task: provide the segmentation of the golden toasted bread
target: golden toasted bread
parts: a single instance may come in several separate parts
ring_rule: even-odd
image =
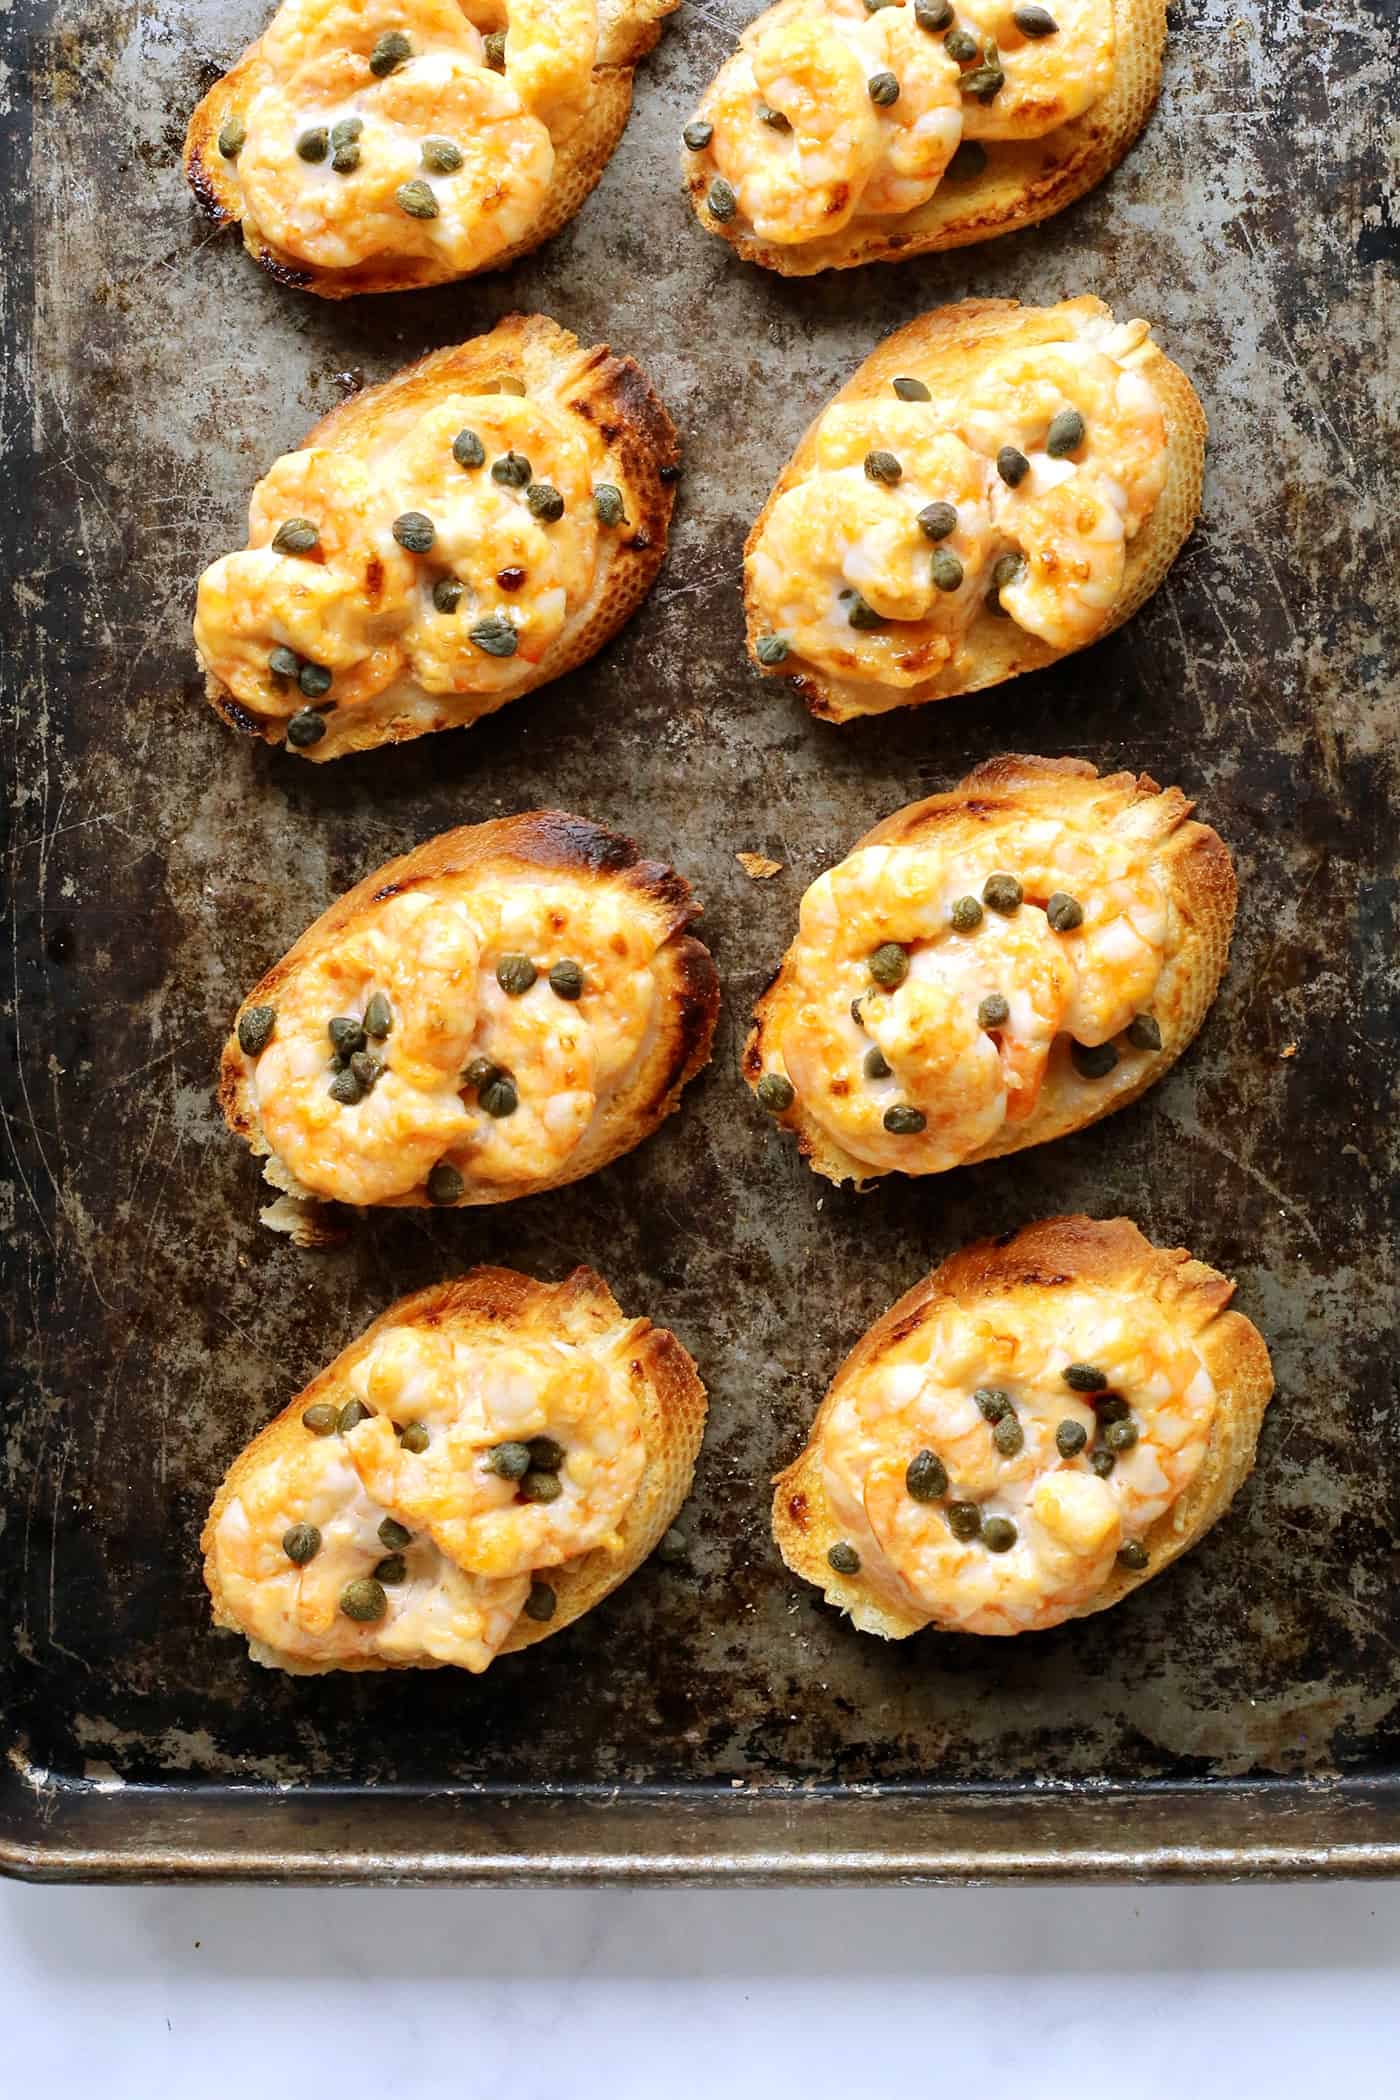
[[[784,1561],[867,1631],[898,1639],[931,1625],[983,1634],[1033,1631],[1105,1609],[1163,1571],[1222,1516],[1251,1470],[1273,1379],[1267,1347],[1252,1323],[1229,1307],[1236,1286],[1185,1250],[1154,1248],[1131,1221],[1068,1215],[963,1248],[902,1298],[864,1334],[835,1376],[800,1456],[776,1478],[772,1528]],[[1103,1387],[1096,1397],[1065,1382],[1066,1362],[1096,1330],[1111,1337],[1119,1320],[1124,1334],[1105,1341]],[[879,1380],[900,1363],[909,1366],[908,1386],[926,1382],[900,1415],[880,1408]],[[1015,1542],[985,1545],[988,1505],[1021,1509]],[[1085,1530],[1068,1553],[1037,1511],[1103,1526],[1093,1547]],[[1166,1408],[1134,1377],[1165,1351],[1172,1391]],[[843,1412],[863,1391],[869,1443],[854,1457]],[[1029,1502],[1048,1477],[1063,1491],[1066,1477],[1088,1510]],[[958,1542],[947,1521],[963,1490],[971,1493],[979,1524]],[[1136,1435],[1115,1458],[1104,1432],[1120,1400]],[[995,1411],[1009,1403],[1012,1455],[1003,1461],[992,1444]],[[847,1501],[863,1480],[875,1513],[868,1520]],[[1084,1434],[1069,1454],[1055,1440],[1065,1421]],[[1213,1393],[1196,1381],[1187,1400],[1174,1390],[1203,1366]],[[1114,1459],[1100,1489],[1091,1463],[1098,1452]],[[849,1542],[864,1527],[864,1554]],[[1072,1366],[1083,1384],[1093,1364]]]
[[[1237,889],[1229,851],[1215,831],[1191,818],[1193,805],[1181,791],[1126,772],[1102,777],[1085,761],[1010,755],[981,765],[954,788],[894,813],[858,842],[843,870],[871,848],[895,848],[892,862],[874,856],[868,919],[859,916],[866,877],[842,887],[840,936],[847,948],[815,984],[807,973],[826,961],[820,944],[804,960],[801,936],[757,1005],[743,1060],[744,1076],[825,1179],[867,1181],[887,1171],[933,1172],[1021,1150],[1083,1128],[1135,1100],[1176,1061],[1198,1030],[1224,976]],[[910,1023],[901,1012],[902,985],[883,988],[870,973],[870,957],[885,941],[928,951],[947,1002]],[[889,1139],[858,1126],[868,1096],[875,1121],[903,1103],[924,1104],[925,1125]],[[980,902],[992,873],[1008,874],[1023,886],[1023,906],[1010,916]],[[1065,1021],[1093,999],[1100,1017],[1087,1060],[1073,1048]],[[1079,906],[1083,920],[1057,932],[1045,908],[1059,896]],[[981,916],[963,933],[954,927],[949,905],[972,896]],[[874,1048],[895,1068],[872,1083],[861,1067]],[[983,1017],[982,1001],[999,996],[1011,1003],[1011,1017]],[[1018,1022],[1017,1001],[1034,997],[1034,1027]],[[808,1048],[815,1027],[833,1031],[819,1054]],[[854,994],[862,1016],[847,1029],[845,1008]],[[807,1060],[820,1074],[814,1088],[801,1083]],[[905,978],[917,991],[920,971],[906,961]],[[1118,970],[1133,971],[1121,1000]],[[1109,967],[1097,960],[1104,948],[1118,958]]]
[[[317,1234],[320,1202],[450,1207],[493,1204],[575,1182],[642,1142],[678,1105],[683,1086],[708,1062],[719,1003],[718,977],[708,951],[687,929],[700,910],[686,882],[667,865],[642,859],[634,843],[584,819],[557,812],[534,812],[446,832],[376,871],[330,907],[246,997],[223,1052],[218,1097],[230,1128],[267,1162],[265,1177],[294,1199],[266,1213],[268,1223]],[[345,1061],[368,1056],[382,1071]]]
[[[200,1542],[216,1625],[247,1634],[254,1660],[299,1674],[457,1664],[476,1671],[569,1625],[627,1579],[656,1546],[688,1494],[705,1422],[706,1395],[692,1360],[672,1333],[623,1314],[602,1279],[584,1267],[553,1286],[504,1268],[481,1267],[395,1303],[313,1380],[236,1458],[215,1498]],[[546,1506],[547,1525],[530,1514],[529,1489],[494,1475],[486,1460],[510,1435],[478,1403],[494,1372],[509,1375],[513,1425],[534,1435],[560,1431],[562,1493]],[[616,1484],[594,1466],[592,1431],[625,1426],[628,1471]],[[293,1561],[282,1543],[311,1514],[319,1534],[308,1559]],[[363,1620],[348,1617],[339,1603],[349,1583],[373,1584]],[[567,1386],[585,1376],[595,1414],[569,1412]],[[521,1381],[534,1388],[529,1422],[522,1417]],[[598,1541],[565,1555],[570,1538]],[[385,1552],[396,1553],[403,1567],[384,1569]],[[575,1441],[585,1456],[571,1467]]]
[[[477,720],[583,663],[616,634],[645,597],[665,555],[679,453],[671,420],[636,364],[601,345],[588,348],[544,316],[511,315],[482,337],[439,351],[334,409],[258,484],[250,516],[250,549],[215,562],[200,580],[194,633],[211,705],[229,725],[316,762]],[[437,537],[418,555],[393,536],[405,511],[424,517]],[[274,538],[288,522],[319,534],[309,554],[278,549]],[[505,458],[524,460],[537,477],[529,486],[503,485],[491,472]],[[329,682],[314,685],[271,666],[279,645]],[[480,463],[463,468],[451,450],[460,426],[479,440]],[[538,519],[529,507],[541,484],[565,500],[561,515]],[[473,640],[479,622],[505,633],[506,653]],[[456,602],[440,610],[433,587],[456,591]],[[606,490],[618,500],[605,517],[597,508]]]

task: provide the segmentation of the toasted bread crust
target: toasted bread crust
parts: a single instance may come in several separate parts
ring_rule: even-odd
[[[452,727],[466,726],[586,662],[626,624],[651,588],[665,555],[680,455],[675,426],[638,365],[601,344],[584,351],[576,337],[545,316],[512,314],[484,336],[429,354],[379,386],[365,390],[333,409],[308,432],[302,447],[355,447],[412,422],[441,400],[513,379],[530,392],[569,374],[567,404],[605,438],[626,508],[626,527],[602,540],[590,595],[543,657],[511,689],[471,694],[434,694],[401,683],[373,700],[331,713],[324,738],[295,754],[315,763]],[[242,705],[220,680],[206,674],[206,698],[229,726],[273,744],[286,744],[286,719],[258,716]]]
[[[1005,1122],[998,1136],[960,1161],[963,1166],[1015,1152],[1083,1128],[1133,1101],[1172,1065],[1197,1033],[1224,975],[1236,903],[1236,881],[1229,851],[1214,829],[1192,820],[1193,803],[1177,788],[1162,790],[1150,776],[1125,773],[1102,776],[1087,761],[1008,755],[983,763],[953,789],[895,812],[850,848],[935,838],[972,843],[982,825],[1011,811],[1037,817],[1048,814],[1097,825],[1131,818],[1135,835],[1151,845],[1151,865],[1172,905],[1174,935],[1151,1008],[1161,1030],[1162,1048],[1123,1060],[1104,1079],[1084,1080],[1074,1071],[1064,1038],[1056,1042],[1035,1109],[1023,1122]],[[847,1153],[804,1111],[800,1098],[779,1121],[797,1133],[799,1149],[827,1180],[868,1182],[881,1177]],[[743,1059],[743,1074],[753,1088],[763,1072],[763,1033],[785,995],[787,959],[757,1004]]]
[[[1011,300],[971,300],[935,310],[906,325],[882,342],[810,424],[745,540],[747,643],[752,663],[767,676],[787,680],[817,718],[839,722],[983,689],[1076,652],[1057,650],[1007,618],[979,609],[967,631],[964,650],[935,677],[915,686],[891,688],[836,678],[815,665],[791,656],[778,671],[761,665],[755,647],[763,629],[747,581],[747,565],[778,499],[810,473],[816,461],[818,425],[833,403],[887,398],[891,378],[907,372],[925,378],[935,392],[965,378],[969,362],[1057,339],[1067,316],[1080,326],[1112,317],[1103,302],[1086,295],[1046,308],[1023,307]],[[1154,387],[1162,408],[1167,437],[1165,486],[1148,519],[1127,547],[1123,585],[1095,642],[1125,622],[1160,586],[1200,514],[1207,430],[1203,411],[1188,377],[1153,343],[1137,353],[1133,368]]]
[[[831,238],[794,246],[762,241],[737,219],[722,225],[703,210],[705,194],[716,170],[709,153],[683,156],[683,181],[693,208],[705,229],[726,239],[743,258],[786,276],[803,276],[880,261],[898,261],[971,244],[1034,225],[1058,213],[1098,184],[1123,158],[1145,125],[1159,94],[1167,20],[1166,0],[1114,0],[1115,66],[1110,91],[1084,114],[1037,141],[984,142],[988,162],[981,174],[969,180],[944,180],[920,209],[897,217],[857,217]]]
[[[1140,1573],[1117,1566],[1095,1599],[1068,1617],[1084,1617],[1108,1608],[1171,1565],[1222,1516],[1252,1469],[1263,1416],[1275,1386],[1267,1346],[1249,1319],[1229,1308],[1236,1285],[1182,1249],[1158,1249],[1126,1218],[1097,1221],[1081,1214],[1054,1218],[961,1249],[896,1303],[863,1335],[840,1367],[813,1422],[806,1448],[775,1480],[772,1527],[781,1555],[792,1571],[822,1589],[828,1601],[847,1611],[859,1629],[899,1639],[935,1622],[874,1602],[859,1578],[837,1575],[825,1557],[840,1535],[827,1498],[818,1455],[819,1435],[843,1388],[891,1344],[916,1329],[941,1298],[970,1309],[1005,1293],[1024,1293],[1038,1299],[1068,1285],[1091,1284],[1113,1291],[1123,1305],[1154,1303],[1183,1325],[1217,1387],[1217,1407],[1205,1458],[1191,1486],[1144,1535],[1150,1565]]]
[[[659,40],[661,21],[680,0],[604,0],[599,9],[599,46],[586,108],[575,128],[555,141],[555,159],[546,203],[526,237],[475,272],[435,266],[432,258],[372,259],[350,270],[319,270],[245,229],[245,249],[277,283],[330,299],[417,289],[505,268],[555,235],[573,217],[596,186],[621,137],[630,111],[634,68]],[[234,170],[218,151],[218,136],[226,118],[241,106],[261,67],[261,40],[252,44],[198,104],[188,125],[183,154],[186,177],[203,212],[216,226],[243,222],[242,196]]]
[[[665,863],[643,860],[634,842],[577,816],[543,810],[443,832],[374,872],[330,906],[252,989],[241,1005],[277,1004],[277,992],[295,968],[333,943],[377,903],[416,886],[449,880],[489,883],[493,874],[522,869],[581,877],[594,884],[625,888],[651,921],[659,944],[652,965],[663,1023],[656,1028],[629,1080],[605,1100],[590,1131],[555,1177],[521,1186],[466,1182],[458,1208],[490,1204],[567,1185],[604,1166],[649,1136],[678,1106],[683,1087],[708,1063],[720,1001],[719,979],[708,949],[686,929],[701,910],[684,879]],[[252,1087],[253,1063],[239,1045],[236,1018],[221,1057],[218,1099],[229,1128],[247,1142],[256,1156],[270,1157]],[[397,1198],[388,1207],[427,1207],[422,1190]]]
[[[241,1630],[226,1606],[214,1558],[214,1532],[227,1504],[258,1466],[307,1434],[300,1419],[306,1408],[337,1393],[349,1372],[387,1328],[408,1325],[452,1330],[457,1339],[542,1327],[557,1334],[587,1336],[626,1321],[603,1279],[582,1266],[557,1284],[546,1284],[509,1269],[480,1266],[461,1278],[438,1283],[391,1306],[308,1385],[235,1459],[215,1497],[200,1540],[216,1626]],[[546,1572],[558,1602],[554,1617],[544,1624],[521,1616],[500,1653],[512,1654],[562,1630],[625,1581],[654,1549],[687,1496],[703,1435],[708,1398],[691,1357],[672,1333],[641,1320],[629,1358],[642,1381],[646,1462],[638,1491],[620,1527],[621,1552],[594,1551]],[[404,1663],[368,1657],[335,1664],[334,1669],[369,1670],[451,1667],[438,1662]],[[281,1665],[297,1674],[324,1674],[289,1657]]]

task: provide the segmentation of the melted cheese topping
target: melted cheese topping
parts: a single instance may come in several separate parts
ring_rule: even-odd
[[[752,23],[703,99],[699,116],[713,127],[707,152],[759,239],[792,246],[834,235],[854,219],[895,216],[915,211],[932,197],[962,139],[1038,139],[1081,115],[1106,94],[1113,80],[1115,40],[1111,0],[1052,0],[1048,33],[1028,35],[1017,25],[1012,0],[964,0],[936,30],[922,26],[911,0],[827,0],[782,0]]]
[[[968,630],[986,607],[1060,650],[1082,647],[1107,625],[1123,587],[1128,545],[1149,518],[1166,480],[1166,432],[1158,396],[1138,366],[1150,354],[1148,323],[1107,321],[1067,327],[1065,340],[1005,352],[982,363],[957,387],[928,386],[931,398],[837,401],[821,417],[812,467],[773,503],[746,564],[749,600],[755,618],[788,652],[837,678],[901,691],[969,669]],[[1076,416],[1081,434],[1067,446],[1067,422]]]
[[[862,1557],[860,1580],[897,1609],[967,1632],[1002,1635],[1055,1625],[1090,1604],[1109,1580],[1125,1544],[1135,1565],[1146,1565],[1132,1549],[1194,1482],[1206,1453],[1216,1409],[1216,1388],[1197,1351],[1156,1305],[1082,1285],[1040,1294],[1014,1293],[967,1311],[950,1299],[936,1300],[913,1333],[880,1351],[839,1393],[818,1437],[818,1460],[836,1524]],[[946,1474],[946,1485],[929,1501],[909,1493],[908,1467],[922,1452],[931,1453]],[[1063,1376],[1070,1365],[1092,1367],[1104,1380],[1097,1393],[1076,1392]],[[958,1538],[948,1519],[954,1504],[977,1511],[979,1529],[973,1538]],[[1056,1436],[1065,1423],[1084,1436],[1079,1451],[1062,1452]]]
[[[216,1524],[211,1551],[225,1613],[247,1633],[257,1659],[323,1669],[369,1657],[400,1663],[446,1662],[480,1673],[500,1650],[525,1605],[535,1571],[558,1569],[596,1549],[615,1554],[645,1466],[642,1399],[626,1356],[639,1323],[630,1322],[586,1343],[541,1336],[454,1338],[449,1332],[408,1326],[387,1329],[354,1365],[331,1405],[357,1401],[371,1412],[354,1426],[323,1438],[300,1430],[241,1481]],[[491,1469],[488,1458],[496,1446],[550,1438],[562,1451],[553,1500],[530,1500],[530,1488]],[[379,1582],[379,1615],[359,1620],[343,1608],[351,1584]],[[303,1566],[290,1559],[284,1543],[293,1526],[314,1525],[320,1542]],[[387,1518],[409,1536],[408,1544],[382,1530]],[[417,1425],[410,1446],[400,1440],[409,1425]]]
[[[251,1085],[266,1142],[306,1191],[358,1206],[391,1202],[422,1192],[435,1168],[453,1168],[464,1178],[517,1191],[557,1176],[588,1137],[611,1097],[633,1072],[655,1029],[659,994],[652,966],[662,937],[627,892],[552,877],[519,875],[476,886],[468,880],[429,882],[370,907],[359,923],[295,968],[278,990],[274,1033],[251,1066]],[[391,1033],[366,1047],[383,1068],[361,1098],[345,1103],[330,1090],[344,1075],[328,1031],[331,1020],[362,1022],[376,997],[388,1001]],[[504,990],[497,969],[505,957],[527,958],[539,974],[522,994]],[[552,988],[549,972],[563,960],[582,967],[582,996],[567,998]],[[497,1082],[476,1075],[484,1061]]]
[[[222,163],[242,193],[245,230],[297,261],[328,271],[422,259],[446,276],[483,269],[528,234],[549,194],[557,143],[574,128],[586,104],[598,36],[596,0],[474,1],[469,8],[441,0],[285,0],[256,48],[245,100],[230,107],[247,132],[237,156]],[[483,32],[505,30],[503,67],[490,65]],[[386,51],[385,37],[400,39],[397,49]]]
[[[975,848],[926,842],[863,847],[816,881],[802,899],[798,931],[763,1028],[763,1068],[789,1080],[802,1109],[852,1158],[880,1172],[938,1173],[993,1142],[1006,1124],[1032,1114],[1053,1053],[1068,1057],[1067,1037],[1088,1048],[1112,1044],[1153,1001],[1173,932],[1172,910],[1143,843],[1126,832],[1015,815],[982,826]],[[1018,881],[1024,900],[1008,912],[981,903],[991,877]],[[871,959],[892,943],[902,980],[881,985]],[[976,924],[959,931],[953,907],[969,897],[981,906]],[[1068,927],[1062,899],[1072,900],[1081,918]],[[1124,1039],[1111,1060],[1142,1053]]]

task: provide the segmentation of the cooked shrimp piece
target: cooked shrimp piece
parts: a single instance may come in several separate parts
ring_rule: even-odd
[[[995,46],[995,62],[1005,79],[987,102],[970,93],[963,100],[963,134],[981,140],[1036,139],[1081,115],[1108,92],[1113,80],[1116,47],[1112,0],[1049,0],[1048,13],[1055,26],[1051,33],[1028,37],[1017,25],[1011,0],[958,0],[958,22],[974,34],[984,52],[989,39]],[[986,64],[981,57],[973,63],[973,69]]]
[[[861,56],[820,18],[797,15],[766,25],[722,68],[702,108],[714,127],[712,150],[717,167],[735,189],[741,209],[761,238],[791,245],[837,231],[848,222],[879,159],[883,129],[867,88],[868,69]],[[759,115],[764,105],[786,120],[786,129],[773,127]]]
[[[1157,501],[1166,477],[1166,435],[1160,400],[1141,374],[1084,345],[1051,344],[998,357],[964,391],[956,405],[955,424],[970,445],[992,459],[1004,445],[1013,445],[1028,458],[1030,471],[1014,490],[998,482],[994,494],[996,521],[1013,539],[1019,537],[1018,515],[1081,473],[1101,479],[1122,519],[1126,534],[1136,533]],[[1082,419],[1081,440],[1053,457],[1046,448],[1055,420],[1073,411]]]
[[[505,56],[506,76],[518,92],[525,107],[540,116],[556,136],[582,113],[587,101],[598,42],[597,0],[507,0],[504,13],[506,29]]]
[[[289,716],[307,706],[306,698],[293,677],[277,674],[270,661],[279,646],[333,674],[329,697],[338,705],[351,706],[384,690],[401,671],[405,655],[392,633],[375,638],[362,585],[349,567],[322,565],[281,554],[269,546],[226,554],[204,571],[198,585],[194,631],[203,664],[241,700],[264,715]]]
[[[877,58],[872,71],[884,69],[894,72],[900,87],[897,101],[882,109],[882,147],[879,165],[858,199],[861,214],[899,214],[917,209],[931,198],[966,129],[959,68],[939,38],[932,37],[916,23],[911,5],[883,7],[869,19],[867,36]]]
[[[1023,563],[1012,579],[1000,588],[1000,605],[1022,627],[1057,649],[1071,650],[1095,638],[1121,589],[1127,559],[1122,516],[1100,481],[1082,473],[1017,509],[1014,526]]]

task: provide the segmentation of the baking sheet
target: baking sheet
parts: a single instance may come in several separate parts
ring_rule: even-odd
[[[1131,158],[1091,197],[1042,229],[945,257],[788,285],[742,266],[693,225],[675,174],[678,127],[751,8],[689,0],[640,74],[632,125],[599,190],[556,242],[499,279],[331,306],[280,290],[195,215],[178,163],[189,108],[265,20],[260,0],[97,2],[79,25],[45,0],[19,0],[4,17],[11,236],[0,264],[6,338],[8,919],[6,1118],[7,1387],[0,1443],[0,1867],[43,1875],[242,1874],[344,1878],[752,1877],[1385,1871],[1400,1864],[1395,1341],[1396,721],[1385,625],[1393,611],[1395,247],[1382,156],[1394,43],[1378,6],[1174,10],[1162,104]],[[1104,1618],[1012,1642],[861,1639],[782,1568],[768,1534],[768,1474],[794,1454],[834,1365],[867,1323],[962,1239],[1075,1208],[1130,1216],[1230,1273],[1272,1347],[1279,1385],[1254,1476],[1227,1521],[1181,1565]],[[341,888],[438,829],[540,804],[572,808],[631,833],[696,883],[727,995],[712,1067],[654,1141],[578,1187],[490,1212],[373,1214],[336,1250],[309,1256],[260,1229],[257,1168],[223,1129],[210,1088],[218,1046],[242,992]],[[749,1004],[788,942],[801,889],[878,817],[1008,747],[1131,765],[1184,785],[1235,850],[1243,893],[1231,974],[1194,1050],[1141,1104],[1076,1137],[1015,1158],[860,1198],[817,1182],[753,1109],[736,1070]],[[487,1674],[293,1681],[252,1669],[235,1639],[209,1633],[195,1541],[212,1488],[241,1444],[393,1297],[487,1259],[552,1277],[592,1260],[625,1306],[672,1326],[699,1360],[713,1404],[680,1566],[650,1565],[579,1626]],[[200,701],[187,627],[199,568],[241,540],[250,484],[345,391],[520,308],[638,357],[682,427],[687,459],[670,557],[645,610],[596,662],[475,729],[316,769],[233,738]],[[928,307],[973,293],[1045,301],[1085,290],[1150,319],[1200,390],[1213,430],[1204,522],[1153,602],[1097,649],[986,695],[833,730],[746,668],[738,584],[743,532],[808,418],[882,334]],[[740,849],[784,863],[767,884],[741,872]]]

